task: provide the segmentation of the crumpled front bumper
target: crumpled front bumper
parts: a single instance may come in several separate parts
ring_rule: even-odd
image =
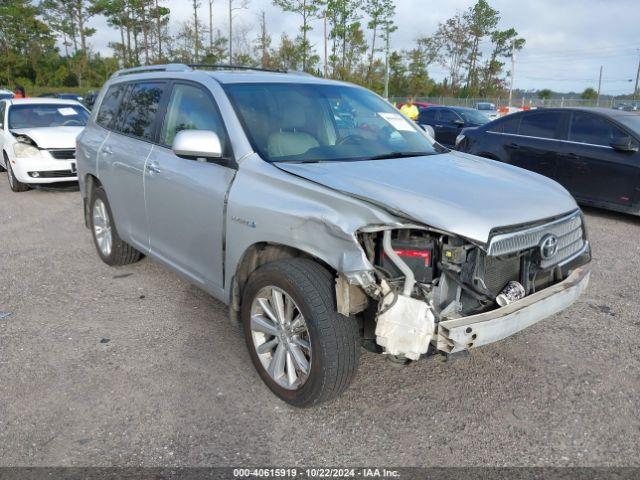
[[[444,321],[438,323],[436,341],[438,350],[447,353],[453,353],[489,344],[503,339],[565,309],[575,302],[587,287],[589,282],[590,273],[587,267],[581,267],[576,269],[563,281],[506,306],[492,311],[466,317]]]

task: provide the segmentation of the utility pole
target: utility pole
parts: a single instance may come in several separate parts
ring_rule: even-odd
[[[324,18],[324,78],[328,78],[328,47],[327,24],[327,11],[325,11]]]
[[[514,83],[515,73],[515,40],[513,40],[512,43],[511,61],[510,84],[509,96],[508,107],[511,108]]]
[[[385,33],[385,40],[386,44],[385,49],[385,66],[384,89],[384,98],[388,100],[389,96],[389,86],[390,76],[389,67],[390,69],[389,62],[390,38],[389,26],[387,25]]]
[[[638,67],[635,84],[634,92],[633,97],[634,101],[636,100],[638,91],[638,87],[640,76],[640,61],[639,59]]]
[[[246,9],[248,4],[248,0],[241,0],[240,5],[234,7],[234,2],[237,0],[228,0],[229,16],[229,64],[232,65],[233,63],[233,13],[237,10]]]
[[[213,47],[214,43],[213,38],[213,8],[214,0],[208,0],[209,10],[209,42],[210,52],[208,53],[212,54],[213,52]]]
[[[197,10],[199,5],[197,0],[193,0],[194,16],[194,31],[195,35],[194,42],[194,50],[195,58],[194,56],[195,63],[199,63],[199,38],[198,21]]]
[[[229,6],[229,59],[229,64],[231,65],[233,64],[232,55],[233,45],[232,35],[233,31],[232,26],[233,21],[232,17],[233,13],[233,0],[228,0]]]
[[[266,14],[264,10],[261,13],[261,39],[260,39],[262,50],[262,57],[261,64],[262,68],[268,68],[267,62],[268,56],[267,41],[267,37]]]
[[[596,106],[600,107],[599,106],[599,104],[601,92],[602,76],[603,70],[603,66],[600,66],[599,79],[597,97]]]

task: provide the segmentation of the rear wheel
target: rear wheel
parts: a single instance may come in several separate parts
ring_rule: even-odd
[[[357,369],[359,357],[359,332],[356,320],[338,314],[336,309],[334,279],[332,274],[320,265],[312,260],[298,258],[270,263],[263,266],[250,277],[243,294],[242,315],[245,338],[253,363],[264,382],[279,398],[295,406],[307,407],[336,397],[348,387]]]
[[[15,176],[10,162],[5,153],[4,157],[7,173],[8,182],[10,187],[13,192],[23,192],[29,190],[29,185],[19,181]]]
[[[90,226],[97,251],[102,260],[109,265],[114,266],[126,265],[139,261],[142,256],[142,254],[126,243],[119,236],[113,221],[113,217],[105,191],[102,187],[97,187],[92,190],[92,194],[90,202]]]

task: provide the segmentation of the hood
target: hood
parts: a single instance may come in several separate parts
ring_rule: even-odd
[[[41,149],[68,149],[75,148],[76,137],[81,133],[84,127],[74,126],[59,126],[57,127],[27,128],[19,129],[11,129],[11,133],[15,135],[23,135],[29,137]]]
[[[403,159],[347,162],[330,162],[303,164],[289,163],[275,163],[278,168],[322,185],[376,204],[396,214],[426,225],[459,235],[478,242],[487,243],[492,229],[534,222],[574,211],[578,207],[570,194],[557,183],[543,176],[509,165],[457,152]]]

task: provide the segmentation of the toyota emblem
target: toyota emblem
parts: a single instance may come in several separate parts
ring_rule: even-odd
[[[546,260],[551,258],[555,256],[558,250],[558,237],[552,234],[546,234],[542,239],[540,243],[540,253],[542,258]]]

